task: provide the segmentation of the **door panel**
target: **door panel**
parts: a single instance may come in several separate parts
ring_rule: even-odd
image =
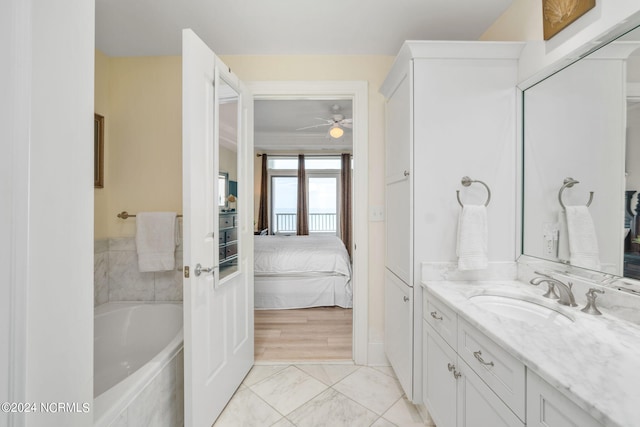
[[[209,426],[213,424],[253,364],[253,246],[251,229],[253,206],[248,184],[253,182],[252,136],[246,129],[252,129],[252,101],[239,82],[206,45],[190,30],[183,30],[183,182],[184,256],[185,276],[184,281],[185,427]],[[237,168],[232,186],[225,182],[224,209],[237,217],[237,259],[243,268],[226,268],[227,277],[220,279],[220,269],[230,265],[220,266],[219,214],[221,209],[219,198],[219,188],[220,138],[235,142]],[[226,114],[220,107],[224,103],[229,88],[237,94],[234,107],[238,112],[230,114],[237,120],[236,133],[221,135],[220,128],[221,115]],[[229,188],[236,192],[234,200],[229,199],[227,192]],[[224,79],[227,89],[219,83]],[[233,203],[233,210],[226,202]]]

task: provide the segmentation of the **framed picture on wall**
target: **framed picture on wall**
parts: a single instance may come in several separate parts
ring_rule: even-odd
[[[542,0],[543,12],[543,28],[544,40],[548,40],[565,28],[595,6],[596,0]]]
[[[94,188],[104,188],[104,117],[98,114],[94,114]]]

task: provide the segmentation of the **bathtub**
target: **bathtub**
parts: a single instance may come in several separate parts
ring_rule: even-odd
[[[107,303],[96,307],[94,325],[94,426],[127,425],[150,425],[155,418],[166,420],[172,418],[176,421],[168,425],[182,425],[183,355],[182,305],[163,303]]]

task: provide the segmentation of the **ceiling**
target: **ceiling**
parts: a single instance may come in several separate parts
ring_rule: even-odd
[[[333,115],[332,106],[337,104],[340,108],[339,113],[346,118],[352,118],[352,100],[308,100],[254,100],[254,145],[256,150],[269,153],[286,151],[290,152],[319,151],[351,151],[353,141],[351,129],[345,128],[345,133],[341,138],[335,139],[327,136],[329,126],[297,130],[304,127],[326,123],[323,119],[330,119]]]
[[[96,47],[110,56],[180,55],[181,49],[181,28],[191,28],[219,55],[322,54],[360,54],[395,55],[404,40],[477,40],[514,0],[325,0],[321,1],[281,0],[96,0]]]

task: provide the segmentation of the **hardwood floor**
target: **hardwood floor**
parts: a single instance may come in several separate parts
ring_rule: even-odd
[[[338,307],[316,307],[312,308],[287,310],[255,310],[255,361],[352,361],[352,309],[346,309]]]

